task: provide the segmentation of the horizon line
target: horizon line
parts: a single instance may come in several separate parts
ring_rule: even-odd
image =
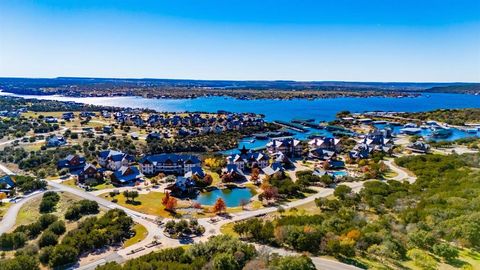
[[[72,76],[39,77],[19,76],[0,76],[0,79],[102,79],[125,80],[167,80],[190,81],[216,81],[239,82],[284,82],[315,83],[326,83],[330,82],[341,83],[389,83],[393,84],[398,83],[404,83],[427,84],[480,84],[480,81],[413,81],[359,81],[351,80],[353,81],[345,80],[296,80],[280,79],[276,80],[262,79],[240,79],[242,80],[234,79],[198,79],[176,78],[162,78],[140,77],[112,77]]]

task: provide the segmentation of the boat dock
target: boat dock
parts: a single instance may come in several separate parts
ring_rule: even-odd
[[[272,122],[283,127],[297,131],[302,132],[307,132],[308,130],[306,128],[299,124],[293,123],[288,122],[280,120],[276,120]]]

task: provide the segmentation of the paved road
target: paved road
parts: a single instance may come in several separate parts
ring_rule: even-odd
[[[95,201],[100,205],[108,209],[118,208],[126,212],[136,222],[146,227],[148,233],[145,239],[129,247],[107,255],[102,259],[78,268],[77,269],[87,270],[94,269],[99,265],[103,264],[109,261],[117,261],[121,262],[126,260],[135,258],[160,248],[181,246],[186,244],[178,240],[169,238],[164,235],[158,225],[151,221],[156,217],[134,211],[79,189],[74,188],[52,181],[47,181],[48,185],[59,191],[67,192],[86,199]],[[206,231],[205,235],[194,239],[194,242],[206,241],[212,235],[220,234],[220,227],[224,224],[231,222],[247,219],[259,215],[270,213],[278,210],[278,207],[270,207],[253,211],[246,211],[241,213],[233,214],[231,219],[225,219],[214,224],[208,223],[209,218],[198,219],[199,223],[205,227]],[[14,226],[17,214],[22,205],[28,202],[31,198],[30,197],[19,202],[10,208],[6,214],[5,219],[0,222],[0,229],[4,228],[0,233],[6,232]],[[313,260],[317,268],[328,270],[351,269],[358,269],[358,268],[339,262],[323,258],[314,257]],[[286,209],[299,206],[313,201],[317,198],[331,195],[335,190],[331,189],[317,188],[318,192],[315,194],[306,198],[288,203],[283,207]],[[146,249],[132,254],[128,254],[133,250],[143,247],[158,238],[162,245],[155,248]],[[347,183],[353,190],[358,191],[363,186],[363,182],[355,182],[351,183]],[[0,169],[5,170],[4,166],[0,165]],[[40,196],[41,193],[32,196]],[[284,249],[283,252],[289,252]],[[277,250],[282,252],[282,249]]]
[[[43,193],[45,191],[40,191],[30,194],[29,196],[25,197],[16,203],[13,203],[13,205],[9,207],[7,211],[3,217],[0,223],[0,235],[9,231],[15,226],[17,216],[19,211],[22,206],[32,200],[32,199],[40,197]]]
[[[360,268],[350,265],[341,263],[337,261],[325,258],[317,257],[310,257],[312,261],[317,269],[328,270],[359,270]],[[253,244],[259,250],[264,250],[270,253],[276,253],[282,256],[300,255],[302,254],[296,252],[278,248],[268,246],[259,244]]]
[[[11,170],[4,166],[5,165],[0,164],[0,170],[4,172],[5,174],[10,175],[14,175],[14,174]]]
[[[391,179],[399,181],[407,181],[410,183],[412,183],[416,181],[416,177],[414,176],[409,175],[405,169],[400,167],[394,163],[395,162],[391,159],[387,159],[389,160],[385,160],[384,162],[390,169],[396,173],[398,175],[392,178]]]

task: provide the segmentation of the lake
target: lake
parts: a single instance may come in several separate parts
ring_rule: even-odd
[[[282,100],[268,99],[244,100],[227,97],[204,97],[192,99],[152,99],[140,97],[67,97],[55,95],[46,96],[26,95],[18,95],[6,93],[0,91],[0,95],[49,100],[70,101],[88,104],[109,106],[153,109],[158,111],[179,112],[192,112],[196,111],[207,112],[216,112],[220,110],[235,112],[251,112],[264,114],[267,121],[279,120],[290,121],[295,118],[306,119],[313,119],[317,122],[334,120],[337,112],[344,110],[352,112],[379,111],[414,112],[438,109],[467,108],[480,108],[480,95],[434,93],[428,94],[423,94],[417,97],[405,98],[382,97],[354,98],[345,97],[309,100],[304,99]],[[255,140],[249,137],[239,142],[239,147],[256,148],[265,146],[268,140]],[[310,129],[307,133],[294,132],[294,137],[301,140],[305,140],[309,134],[316,133],[326,136],[332,136],[327,130],[320,130]],[[452,140],[475,135],[458,130],[454,130],[454,134],[448,138],[441,140]],[[237,153],[236,148],[222,153],[228,154]],[[425,133],[430,131],[421,131]],[[428,136],[429,134],[421,134]]]
[[[110,106],[154,109],[160,111],[180,112],[189,111],[216,112],[220,110],[235,112],[252,112],[264,114],[267,121],[280,120],[289,121],[295,118],[311,118],[317,121],[329,121],[335,119],[335,114],[340,111],[345,110],[353,112],[378,111],[387,111],[410,112],[425,111],[437,109],[480,107],[480,95],[452,94],[435,93],[412,98],[387,98],[381,97],[359,98],[335,98],[308,100],[303,99],[285,100],[264,99],[256,100],[243,100],[227,97],[205,97],[193,99],[151,99],[140,97],[87,97],[83,98],[56,96],[23,96],[0,92],[0,95],[5,95],[30,98],[65,101],[72,101],[89,104]]]
[[[252,190],[249,188],[227,188],[223,189],[215,189],[211,191],[199,193],[195,201],[203,205],[214,205],[218,198],[222,198],[225,202],[228,207],[233,207],[240,206],[242,200],[249,201],[253,194]]]

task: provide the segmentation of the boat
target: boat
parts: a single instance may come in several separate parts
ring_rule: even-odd
[[[408,123],[403,126],[405,128],[417,128],[418,127],[417,124],[413,123]]]
[[[248,142],[253,143],[257,140],[253,139]]]
[[[435,128],[432,132],[432,137],[435,138],[446,138],[450,137],[453,133],[453,131],[451,129],[447,128]]]

